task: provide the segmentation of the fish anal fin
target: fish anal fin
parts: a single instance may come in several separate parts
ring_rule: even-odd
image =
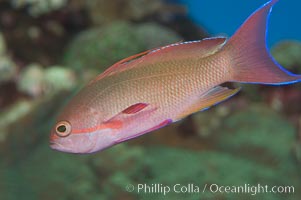
[[[200,99],[185,110],[177,117],[176,116],[176,120],[179,120],[189,115],[198,111],[202,111],[208,109],[208,108],[217,104],[231,97],[237,93],[240,89],[241,88],[232,89],[228,89],[230,88],[220,86],[216,86],[201,96]]]
[[[138,103],[133,105],[132,105],[127,108],[126,109],[122,111],[122,113],[127,114],[133,114],[138,112],[142,110],[150,104],[144,103]]]
[[[172,123],[172,120],[171,119],[167,119],[165,120],[159,124],[147,130],[142,132],[141,134],[142,134],[153,131],[168,125]]]

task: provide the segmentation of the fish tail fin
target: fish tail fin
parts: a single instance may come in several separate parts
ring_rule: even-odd
[[[293,83],[301,81],[301,75],[296,75],[291,73],[280,66],[272,57],[267,49],[266,42],[267,25],[272,6],[279,0],[271,0],[253,13],[229,40],[224,47],[231,59],[231,67],[230,71],[231,75],[230,81],[236,82],[253,83],[276,85],[281,85]]]

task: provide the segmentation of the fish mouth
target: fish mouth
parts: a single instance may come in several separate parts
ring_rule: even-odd
[[[50,142],[50,147],[55,150],[63,152],[74,153],[71,149],[72,148],[68,148],[57,142],[51,141]]]
[[[65,142],[67,141],[62,141],[62,143],[59,141],[50,141],[49,144],[50,148],[55,150],[68,153],[81,154],[93,152],[94,147],[95,149],[96,142],[93,142],[92,140],[88,143],[92,144],[85,148],[78,148],[82,145],[78,144],[71,144],[71,141]]]
[[[97,145],[98,137],[99,132],[93,132],[83,136],[79,134],[69,136],[68,138],[50,139],[49,144],[50,142],[50,147],[55,150],[57,150],[63,152],[79,154],[83,154],[92,153],[98,150]],[[102,133],[106,132],[110,129],[106,129],[102,131]]]

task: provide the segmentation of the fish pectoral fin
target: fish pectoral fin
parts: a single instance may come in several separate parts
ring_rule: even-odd
[[[129,119],[133,119],[136,117],[140,117],[144,115],[145,115],[145,113],[153,112],[153,111],[157,110],[157,107],[146,109],[144,109],[150,105],[146,103],[137,103],[130,106],[129,106],[123,110],[118,113],[107,120],[106,119],[105,123],[109,123],[117,121],[124,121]]]
[[[187,109],[179,115],[176,119],[176,121],[177,121],[195,112],[204,110],[221,102],[231,97],[237,93],[240,89],[241,88],[232,89],[228,89],[230,88],[220,86],[216,86],[202,95],[201,96],[199,100],[193,104]]]
[[[122,113],[127,114],[134,114],[142,110],[150,104],[144,103],[137,103],[135,104],[130,106],[123,110]]]

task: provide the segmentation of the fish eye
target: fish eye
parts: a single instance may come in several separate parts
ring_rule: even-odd
[[[69,122],[65,121],[60,121],[62,122],[57,123],[55,130],[56,130],[56,134],[60,137],[68,137],[66,136],[70,135],[71,131],[71,124]]]

